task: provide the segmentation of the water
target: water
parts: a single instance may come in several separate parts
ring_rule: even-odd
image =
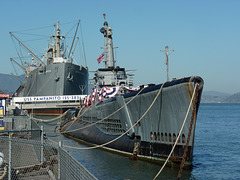
[[[193,170],[183,170],[182,179],[194,179],[198,180],[207,179],[240,179],[240,120],[240,104],[201,104],[199,109],[195,134],[195,145],[193,155],[194,155],[193,162]],[[148,162],[136,160],[131,160],[127,157],[122,156],[101,150],[97,149],[89,150],[81,150],[67,149],[74,157],[99,179],[110,180],[122,180],[126,179],[137,180],[153,179],[161,167],[161,165],[153,164]],[[166,167],[157,179],[173,179],[175,180],[178,174],[178,169]],[[83,147],[84,145],[62,136],[50,137],[56,140],[61,140],[64,144],[74,146]]]
[[[193,160],[194,167],[191,173],[195,179],[240,179],[240,129],[240,104],[201,104],[199,111],[195,137],[194,162]]]

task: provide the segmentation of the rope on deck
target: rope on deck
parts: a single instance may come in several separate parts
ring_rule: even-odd
[[[81,150],[94,149],[102,147],[107,145],[115,141],[116,141],[125,135],[138,124],[140,124],[138,123],[142,120],[152,107],[156,101],[162,91],[163,87],[165,83],[163,83],[156,96],[153,101],[145,112],[137,122],[136,120],[136,123],[125,132],[116,138],[110,141],[100,145],[96,145],[91,147],[85,147],[83,148],[70,146],[64,145],[62,146],[65,147],[75,149]],[[57,144],[58,143],[48,138],[51,142],[53,142]],[[104,118],[105,119],[108,117]]]
[[[67,130],[60,132],[64,134],[65,133],[73,132],[79,130],[87,128],[92,126],[105,120],[112,116],[118,112],[134,100],[145,88],[142,88],[133,98],[121,107],[115,111],[111,114],[100,120],[96,122],[83,127],[71,130],[70,130],[67,131]],[[69,122],[69,123],[73,123],[67,128],[68,130],[70,126],[71,127],[72,124],[79,118],[88,110],[89,110],[89,108],[85,111],[84,112],[84,113],[79,116],[76,117],[73,121]],[[63,127],[61,128],[63,129],[68,123],[67,124]]]
[[[30,118],[33,119],[37,121],[44,122],[51,122],[56,120],[66,115],[67,113],[70,109],[69,109],[62,114],[58,116],[51,119],[46,120],[32,117]]]
[[[180,168],[178,174],[177,180],[180,180],[182,173],[184,165],[185,159],[187,155],[189,143],[190,141],[190,137],[192,133],[190,132],[192,132],[192,128],[194,119],[195,116],[196,118],[197,111],[196,104],[197,106],[198,93],[198,89],[199,85],[197,83],[196,87],[197,85],[196,89],[197,88],[194,105],[192,114],[191,119],[189,130],[188,135],[187,142],[185,147],[184,152],[181,163]]]
[[[189,106],[184,120],[181,128],[179,132],[176,140],[173,146],[171,151],[168,156],[168,157],[165,161],[165,162],[159,171],[156,175],[153,180],[155,180],[160,174],[163,170],[172,154],[176,146],[182,132],[184,126],[186,122],[190,109],[192,105],[193,100],[195,96],[196,91],[198,84],[198,82],[195,86],[194,90]]]

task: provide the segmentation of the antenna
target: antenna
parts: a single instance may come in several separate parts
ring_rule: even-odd
[[[169,47],[167,46],[165,46],[165,50],[160,50],[160,52],[162,52],[166,55],[166,59],[167,71],[167,81],[169,81],[169,65],[168,56],[175,50],[169,50]]]

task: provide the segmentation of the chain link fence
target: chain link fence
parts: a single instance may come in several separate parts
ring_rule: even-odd
[[[75,159],[71,156],[69,156],[69,153],[63,149],[61,147],[59,150],[60,157],[59,161],[60,159],[59,165],[60,163],[60,167],[68,167],[66,168],[61,168],[60,173],[60,177],[63,179],[69,179],[70,176],[71,178],[72,179],[79,179],[81,176],[81,179],[90,180],[96,179],[88,170]]]
[[[93,175],[83,166],[75,159],[65,150],[61,146],[61,141],[57,147],[57,145],[44,140],[42,130],[38,128],[39,129],[26,130],[22,130],[0,131],[0,180],[14,180],[37,179],[41,180],[48,179],[54,180],[58,179],[63,180],[67,179],[76,180],[82,179],[85,180],[93,180],[98,179]],[[32,122],[32,123],[37,129],[36,123]]]

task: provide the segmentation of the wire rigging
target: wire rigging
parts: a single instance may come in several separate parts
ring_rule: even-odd
[[[33,36],[37,36],[44,37],[48,38],[50,36],[46,35],[38,34],[27,33],[17,32],[18,33],[14,32],[12,33],[26,35]]]
[[[83,53],[85,64],[86,68],[87,66],[86,56],[84,44],[83,35],[81,22],[80,20],[80,27],[81,37],[82,43]]]
[[[12,36],[11,37],[13,43],[18,56],[21,62],[22,67],[24,64],[22,60],[20,55],[19,54],[17,47],[14,40]]]
[[[49,28],[53,26],[53,24],[51,25],[39,27],[29,29],[14,31],[11,32],[13,33],[19,33],[23,32],[36,30]]]

